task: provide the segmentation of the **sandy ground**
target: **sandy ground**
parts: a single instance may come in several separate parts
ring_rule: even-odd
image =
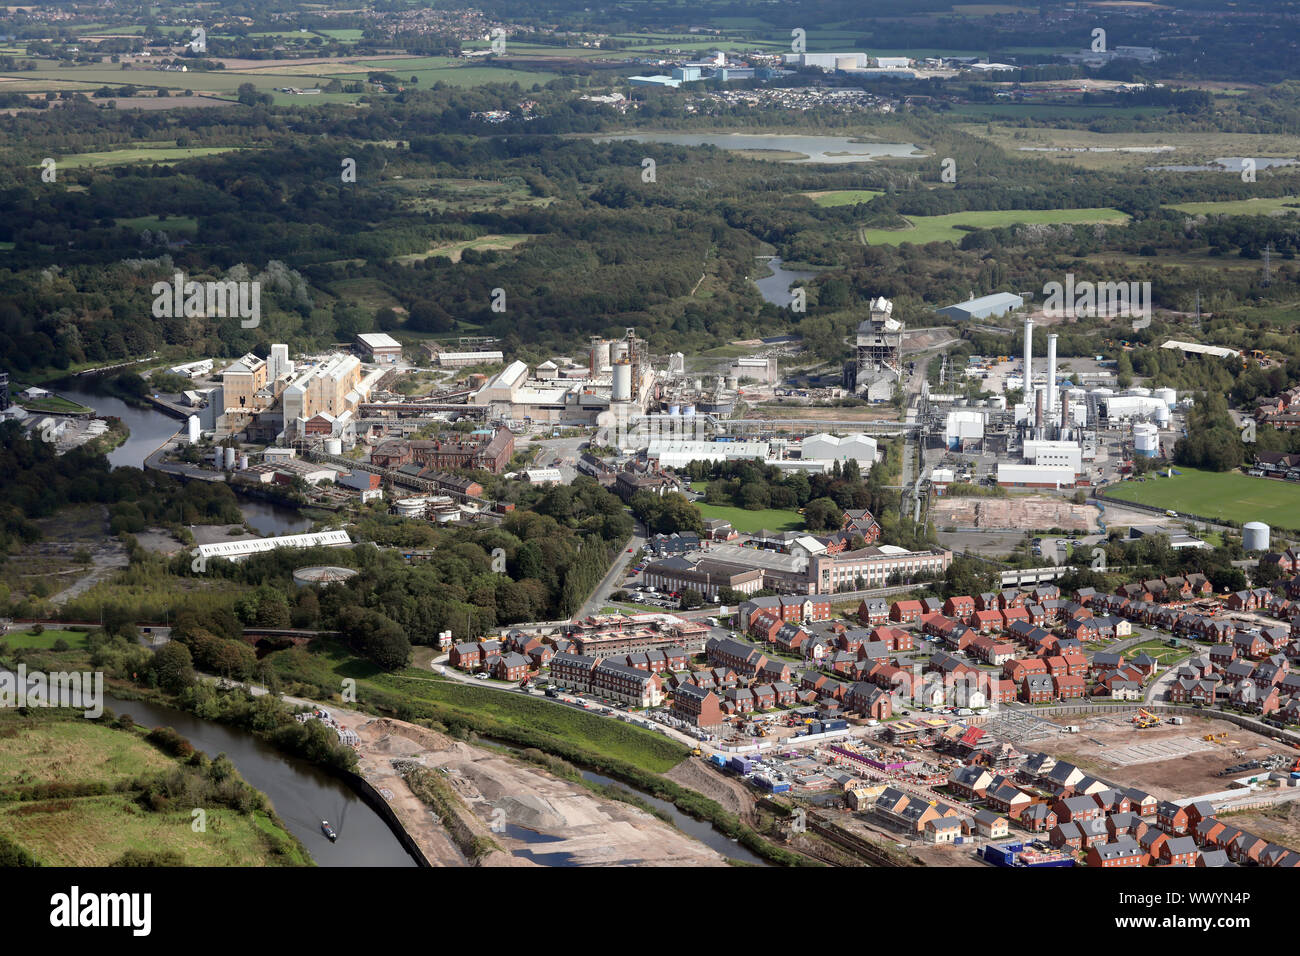
[[[1061,498],[1030,495],[1005,498],[975,497],[939,498],[932,506],[931,519],[938,527],[953,526],[966,528],[1009,529],[1047,529],[1056,527],[1068,530],[1097,531],[1098,510],[1092,505],[1078,505]]]
[[[1300,847],[1300,805],[1293,803],[1268,808],[1263,810],[1229,814],[1220,818],[1233,826],[1239,827],[1270,841],[1289,847]]]
[[[473,813],[472,829],[511,851],[486,857],[482,865],[536,866],[528,856],[514,854],[525,847],[543,854],[566,854],[570,865],[724,866],[724,857],[653,816],[627,804],[601,798],[584,787],[553,777],[528,763],[399,721],[375,718],[330,707],[332,713],[361,736],[360,773],[388,798],[399,818],[434,866],[465,866],[464,857],[429,810],[410,790],[393,767],[393,760],[407,759],[446,772],[446,779]]]
[[[754,818],[753,810],[754,804],[753,791],[737,780],[712,771],[698,758],[691,758],[680,763],[664,776],[677,783],[694,790],[719,803],[726,810],[751,823]]]
[[[911,855],[931,866],[944,867],[984,867],[991,866],[975,856],[975,848],[967,843],[962,845],[937,845],[912,847],[909,851]]]
[[[1057,742],[1044,742],[1044,749],[1110,781],[1143,789],[1161,799],[1176,799],[1230,789],[1230,778],[1215,776],[1216,772],[1237,763],[1277,752],[1300,756],[1300,752],[1276,743],[1267,737],[1238,727],[1226,721],[1191,717],[1181,726],[1163,724],[1157,728],[1137,730],[1125,721],[1124,715],[1117,714],[1091,718],[1080,724],[1080,734],[1061,737]],[[1226,732],[1228,736],[1223,744],[1210,744],[1207,750],[1153,762],[1118,764],[1108,756],[1108,752],[1120,753],[1122,760],[1128,756],[1124,748],[1163,740],[1176,742],[1182,738],[1191,738],[1201,744],[1204,735]]]

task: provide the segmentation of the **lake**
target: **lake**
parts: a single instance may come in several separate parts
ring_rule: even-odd
[[[1213,160],[1212,164],[1198,165],[1172,165],[1145,167],[1145,171],[1174,172],[1190,172],[1207,171],[1241,173],[1247,157],[1221,157]],[[1274,158],[1252,157],[1256,170],[1295,165],[1298,160],[1287,158]]]
[[[813,272],[785,269],[779,257],[759,257],[772,271],[772,275],[759,279],[752,279],[764,300],[781,308],[788,308],[794,299],[790,287],[797,281],[810,279],[817,274]]]
[[[803,158],[786,160],[793,163],[816,164],[836,164],[865,162],[882,157],[919,157],[924,154],[914,144],[859,142],[847,137],[816,135],[776,134],[661,132],[639,132],[634,134],[593,137],[594,142],[627,141],[649,143],[662,143],[685,146],[712,146],[727,150],[772,150],[804,154]]]

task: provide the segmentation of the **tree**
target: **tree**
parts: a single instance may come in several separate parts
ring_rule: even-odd
[[[149,672],[155,684],[170,693],[177,693],[192,685],[195,679],[192,659],[189,649],[183,644],[177,641],[169,641],[153,655],[149,667]]]
[[[827,496],[809,501],[805,508],[804,518],[807,529],[812,532],[823,531],[832,531],[840,528],[843,521],[843,509],[832,499]]]
[[[347,606],[339,613],[339,629],[344,639],[354,651],[365,657],[384,670],[394,670],[406,666],[410,660],[412,646],[403,628],[386,615],[370,609],[353,606]]]
[[[688,588],[682,591],[680,599],[680,607],[683,611],[701,607],[704,603],[704,596],[697,590],[692,588]]]

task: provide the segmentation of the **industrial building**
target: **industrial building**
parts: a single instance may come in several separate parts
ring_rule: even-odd
[[[412,439],[390,439],[379,444],[371,454],[371,463],[378,467],[397,469],[410,464],[437,470],[462,469],[482,469],[498,475],[505,471],[514,452],[515,438],[507,428],[488,429],[468,435],[459,433],[444,435],[432,440]]]
[[[975,320],[1001,316],[1022,307],[1024,303],[1023,296],[1002,292],[971,299],[964,302],[937,309],[937,312],[955,320]]]
[[[360,333],[356,337],[364,355],[374,364],[394,364],[402,360],[402,344],[386,333]]]
[[[998,463],[997,468],[997,484],[1004,487],[1061,489],[1074,487],[1077,473],[1070,466]]]
[[[284,548],[339,547],[349,546],[353,543],[345,530],[331,530],[322,532],[240,540],[200,545],[191,553],[203,559],[223,558],[232,561],[238,561],[251,555]]]
[[[880,297],[870,302],[870,317],[859,324],[856,334],[855,357],[844,367],[844,387],[870,401],[887,401],[891,399],[901,378],[901,359],[904,324],[892,317],[893,304],[890,300]]]
[[[462,367],[484,365],[495,365],[504,363],[504,354],[498,350],[483,351],[437,352],[435,359],[439,367]]]
[[[856,434],[840,437],[824,433],[806,437],[799,446],[800,456],[802,460],[823,461],[838,461],[842,462],[852,460],[858,463],[864,473],[876,462],[878,453],[878,446],[875,439],[862,434]]]

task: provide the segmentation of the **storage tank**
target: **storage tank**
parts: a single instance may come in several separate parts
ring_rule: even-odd
[[[735,375],[726,376],[725,383],[726,390],[735,391],[739,389],[739,377]]]
[[[1101,386],[1091,390],[1090,394],[1097,398],[1107,398],[1111,397],[1115,394],[1113,390],[1107,387]]]
[[[1134,434],[1135,454],[1144,457],[1157,457],[1159,452],[1159,435],[1156,426],[1146,423],[1138,423],[1133,430]]]
[[[681,405],[673,403],[675,404],[669,404],[668,413],[671,416],[679,416],[681,413]]]
[[[612,364],[611,357],[611,343],[607,340],[602,340],[593,344],[591,360],[593,372],[598,372],[602,369],[608,367]]]
[[[1171,413],[1168,404],[1161,403],[1155,407],[1154,418],[1156,423],[1160,426],[1167,426],[1171,419]]]
[[[428,499],[423,497],[411,497],[397,500],[392,507],[397,515],[404,517],[418,517],[423,515],[428,505]]]
[[[324,443],[326,453],[332,455],[342,455],[342,442],[340,438],[327,438]]]
[[[220,447],[216,447],[212,453],[212,463],[214,468],[221,469],[223,464],[224,458],[223,449]]]
[[[696,408],[694,404],[685,404],[682,409],[682,415],[686,417],[696,416]]]
[[[1167,387],[1163,387],[1154,390],[1153,394],[1155,398],[1160,399],[1170,406],[1176,405],[1177,395],[1176,390]]]
[[[1153,394],[1151,388],[1141,387],[1132,387],[1124,393],[1128,395],[1142,397],[1149,397]]]
[[[632,371],[630,363],[623,360],[613,366],[613,383],[612,400],[616,402],[626,402],[631,400],[631,391]]]
[[[357,574],[356,570],[338,566],[310,566],[295,570],[292,575],[293,583],[297,586],[321,586],[342,582]]]
[[[187,420],[187,439],[189,444],[195,444],[199,441],[200,433],[200,422],[197,415],[190,415]]]
[[[1007,407],[1007,401],[1005,396],[994,396],[989,401],[990,407],[1001,410],[1005,410]]]
[[[1243,548],[1247,551],[1267,551],[1270,546],[1270,529],[1267,524],[1256,521],[1243,524]]]
[[[227,446],[224,450],[224,464],[226,470],[234,470],[236,463],[236,459],[237,453],[235,448]]]
[[[238,457],[238,465],[237,463],[238,470],[247,470],[250,463],[249,455],[243,454]]]
[[[629,348],[627,342],[622,340],[609,343],[611,364],[615,364],[626,359],[628,355]]]

